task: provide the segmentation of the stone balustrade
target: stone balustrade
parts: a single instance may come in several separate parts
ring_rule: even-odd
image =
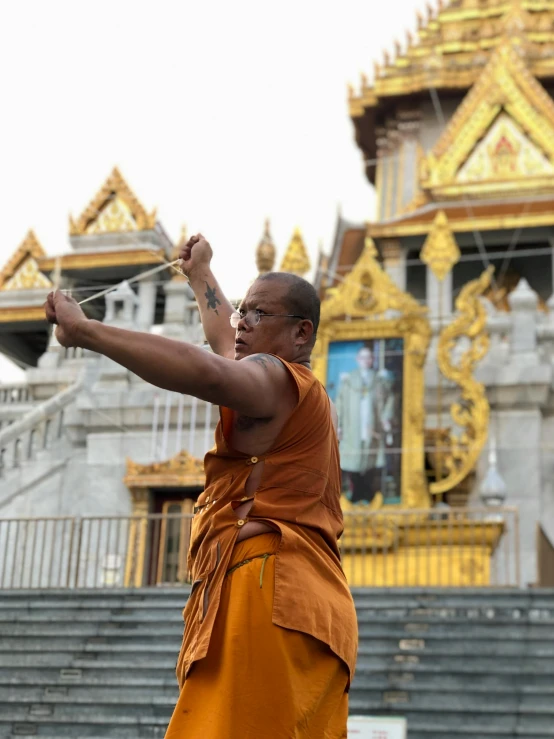
[[[6,405],[23,404],[31,402],[33,400],[29,386],[25,384],[10,384],[8,385],[0,385],[0,405]]]
[[[62,436],[64,411],[75,399],[83,387],[85,378],[84,371],[76,382],[33,409],[21,419],[10,424],[7,428],[0,430],[0,478],[5,477],[9,470],[20,467],[24,461],[33,459],[37,452],[48,447]]]

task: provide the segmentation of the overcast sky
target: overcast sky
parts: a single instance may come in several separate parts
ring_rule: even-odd
[[[362,221],[373,217],[374,196],[364,177],[361,155],[355,145],[346,102],[348,82],[358,83],[360,72],[372,73],[374,59],[381,60],[384,48],[392,51],[395,37],[403,42],[406,29],[415,30],[416,9],[425,9],[423,0],[362,0],[320,1],[208,0],[95,0],[19,0],[0,3],[0,86],[3,112],[0,127],[0,201],[3,215],[0,263],[4,263],[32,227],[49,255],[69,251],[67,214],[79,215],[116,164],[147,210],[157,207],[159,220],[175,241],[184,222],[190,233],[200,230],[210,239],[216,253],[214,268],[229,296],[239,297],[255,274],[254,252],[268,216],[280,259],[296,225],[300,227],[313,258],[320,244],[329,251],[338,203],[346,218]],[[0,380],[15,379],[17,374],[1,363]]]

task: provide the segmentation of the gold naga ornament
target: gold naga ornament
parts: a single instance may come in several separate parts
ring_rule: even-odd
[[[462,429],[459,436],[450,433],[443,461],[447,473],[444,478],[431,484],[430,489],[432,494],[444,493],[457,485],[474,469],[487,439],[490,411],[484,385],[476,380],[473,374],[476,365],[487,353],[490,343],[486,327],[487,314],[481,299],[490,285],[494,267],[490,266],[478,278],[466,284],[456,300],[455,306],[458,313],[454,320],[441,331],[437,351],[437,361],[443,376],[460,387],[462,402],[453,403],[450,412],[454,424]],[[469,342],[455,363],[453,357],[457,343],[462,338]]]

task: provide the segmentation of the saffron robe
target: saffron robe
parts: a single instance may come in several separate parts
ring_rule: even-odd
[[[176,671],[181,691],[189,679],[191,688],[196,674],[202,673],[201,660],[213,658],[213,652],[208,653],[216,624],[234,617],[234,605],[221,600],[226,578],[238,578],[239,570],[227,575],[236,557],[235,545],[240,529],[247,520],[265,521],[279,532],[279,544],[272,561],[264,560],[272,573],[271,624],[316,640],[342,664],[348,678],[343,689],[347,691],[355,669],[357,646],[357,623],[353,600],[341,567],[338,541],[344,528],[340,504],[341,482],[337,438],[332,422],[329,400],[325,390],[308,368],[281,360],[297,389],[297,405],[271,448],[264,455],[250,456],[234,450],[227,441],[231,430],[232,412],[222,407],[214,447],[205,457],[206,487],[198,499],[192,524],[189,566],[193,579],[192,590],[184,611],[185,629]],[[246,519],[238,519],[234,510],[245,501],[245,485],[253,465],[264,461],[262,479],[254,495],[253,505]],[[268,664],[262,674],[249,674],[248,683],[269,682],[272,667]],[[173,732],[177,717],[175,713],[167,733],[167,739],[179,736]],[[258,648],[258,639],[248,634],[252,652]],[[218,694],[211,696],[211,705],[217,710]],[[219,669],[227,670],[222,656]],[[213,739],[201,733],[197,739]],[[186,734],[187,739],[195,739],[195,734]],[[250,650],[244,641],[244,653]]]

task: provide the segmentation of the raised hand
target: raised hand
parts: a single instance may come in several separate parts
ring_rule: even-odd
[[[75,300],[58,290],[49,294],[44,305],[45,312],[47,320],[53,324],[57,324],[56,333],[56,337],[60,344],[65,347],[70,347],[79,346],[79,335],[84,324],[88,322],[88,319],[81,308]]]
[[[200,233],[191,237],[186,244],[181,250],[179,254],[181,261],[181,268],[189,278],[193,272],[198,270],[202,266],[209,268],[213,253],[212,249],[209,243]]]

